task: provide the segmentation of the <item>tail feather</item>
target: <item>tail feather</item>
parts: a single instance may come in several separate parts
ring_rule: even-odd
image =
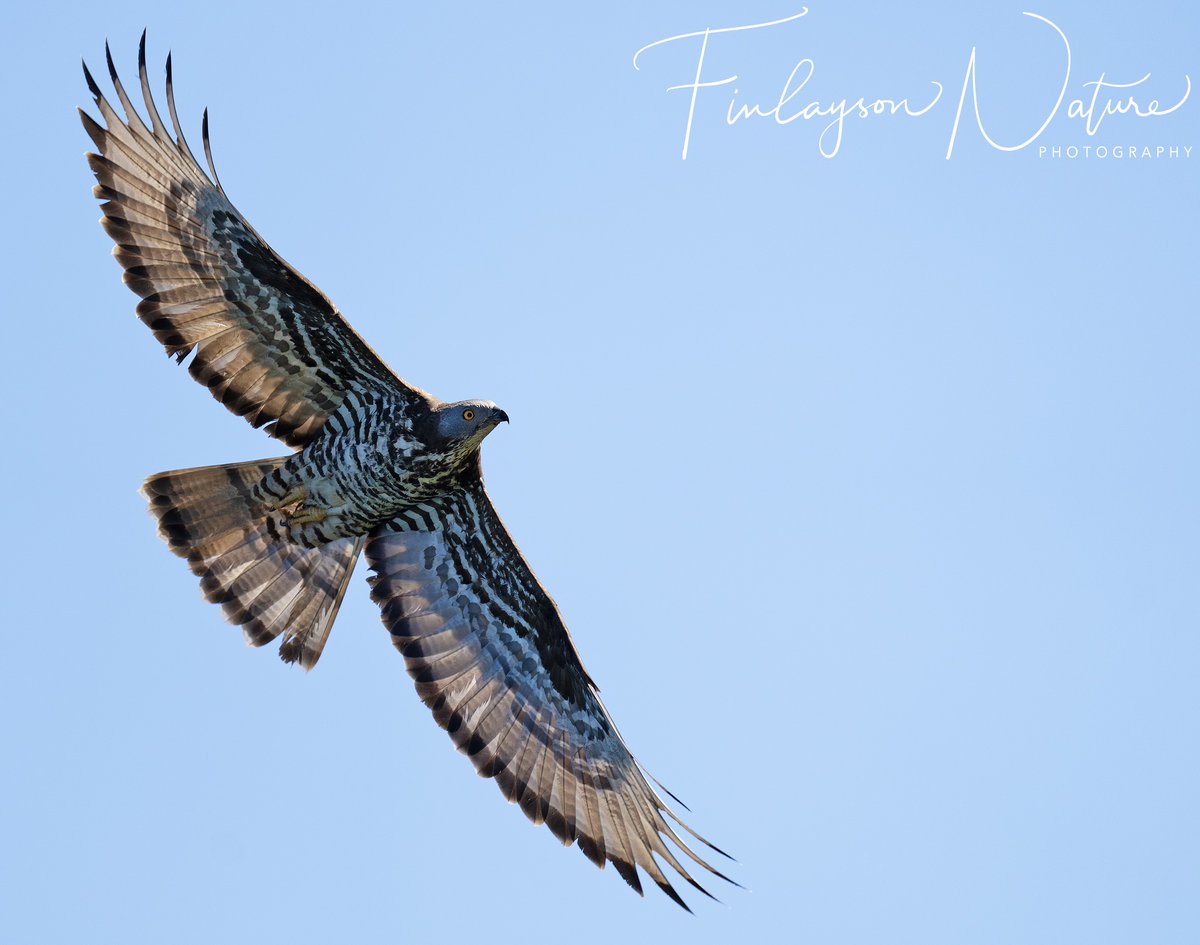
[[[149,477],[141,489],[158,521],[158,533],[176,555],[186,558],[193,573],[201,579],[201,589],[207,600],[221,605],[225,618],[242,629],[247,642],[258,647],[282,636],[281,657],[311,670],[322,652],[365,538],[345,538],[314,548],[289,542],[272,519],[276,514],[255,497],[255,487],[286,460],[281,458],[165,472]]]

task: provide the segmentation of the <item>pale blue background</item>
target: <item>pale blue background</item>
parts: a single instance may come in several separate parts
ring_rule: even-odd
[[[946,99],[924,119],[851,122],[837,160],[818,157],[814,124],[723,126],[724,94],[700,100],[689,161],[680,162],[685,100],[664,87],[690,78],[695,49],[655,50],[633,71],[635,49],[673,33],[787,16],[799,3],[456,5],[430,10],[354,4],[73,4],[9,12],[4,29],[5,448],[3,480],[6,573],[0,939],[15,943],[554,941],[793,941],[823,943],[1179,943],[1200,941],[1200,658],[1196,217],[1200,160],[1071,162],[991,151],[965,122],[953,161],[943,159],[968,53],[978,44],[981,91],[995,137],[1025,138],[1058,93],[1062,45],[1017,2],[877,4],[812,1],[805,21],[711,47],[712,77],[739,72],[739,89],[769,104],[796,59],[816,59],[815,97],[928,95],[930,79],[946,83]],[[104,37],[131,81],[140,29],[148,25],[157,92],[166,50],[174,49],[179,107],[195,146],[208,104],[218,167],[232,199],[286,258],[315,280],[402,375],[446,398],[491,397],[514,417],[485,446],[487,482],[513,533],[560,604],[590,670],[638,757],[694,808],[690,822],[740,858],[732,873],[753,892],[714,887],[725,907],[692,897],[693,919],[653,891],[645,901],[532,827],[457,755],[416,698],[358,574],[325,657],[309,677],[243,645],[156,537],[135,488],[153,470],[278,454],[278,447],[221,409],[164,356],[138,321],[100,227],[75,106],[88,103],[79,56],[102,78]],[[1071,98],[1102,71],[1173,101],[1200,65],[1195,5],[1041,2],[1031,6],[1064,28],[1076,53]],[[1110,119],[1093,141],[1060,115],[1044,143],[1200,145],[1200,92],[1169,120]]]

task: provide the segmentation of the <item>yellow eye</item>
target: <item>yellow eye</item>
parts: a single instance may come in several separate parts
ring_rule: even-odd
[[[469,421],[473,420],[475,416],[475,412],[470,409],[465,409],[462,415],[464,420]]]

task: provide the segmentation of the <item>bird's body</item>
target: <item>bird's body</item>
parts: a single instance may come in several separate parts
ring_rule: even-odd
[[[169,57],[166,90],[173,137],[154,104],[146,71],[143,37],[138,72],[149,124],[136,112],[108,56],[109,73],[125,116],[119,115],[84,69],[104,126],[80,111],[98,153],[89,155],[108,231],[128,285],[142,298],[136,312],[166,349],[223,404],[295,451],[282,457],[165,472],[148,478],[143,487],[164,539],[200,579],[201,589],[256,647],[279,638],[282,658],[311,670],[320,657],[360,552],[372,570],[372,595],[421,697],[461,751],[536,823],[545,823],[565,844],[576,843],[599,867],[608,862],[640,893],[639,868],[682,906],[659,860],[703,892],[669,846],[716,876],[722,876],[683,842],[668,820],[695,837],[653,790],[611,721],[554,604],[511,539],[483,487],[479,444],[508,415],[488,400],[445,403],[397,378],[347,324],[329,300],[270,248],[228,200],[212,165],[205,115],[204,150],[211,176],[203,171],[186,143],[176,115]]]
[[[448,438],[439,432],[439,420],[446,414],[476,413],[478,440],[508,416],[492,403],[475,401],[436,406],[419,401],[407,402],[385,395],[366,400],[349,397],[310,443],[263,480],[255,494],[266,504],[278,509],[297,505],[288,518],[292,539],[312,548],[339,538],[364,535],[418,503],[444,498],[480,480],[479,445],[476,439]]]

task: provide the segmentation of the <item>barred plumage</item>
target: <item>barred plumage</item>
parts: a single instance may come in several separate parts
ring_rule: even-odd
[[[150,124],[139,118],[106,51],[109,74],[126,117],[119,116],[83,67],[104,126],[80,112],[98,153],[87,155],[125,280],[142,299],[136,311],[162,344],[229,409],[297,450],[292,456],[162,473],[147,479],[143,489],[164,539],[201,580],[201,589],[256,646],[282,637],[281,656],[311,669],[319,658],[361,549],[365,548],[374,599],[423,701],[480,774],[495,779],[505,797],[602,868],[607,861],[640,894],[639,869],[685,909],[659,861],[708,895],[665,841],[705,871],[727,879],[688,846],[680,832],[720,853],[679,821],[652,787],[610,719],[550,596],[537,581],[483,490],[479,453],[481,441],[508,415],[488,401],[442,402],[397,378],[344,321],[327,298],[269,247],[228,201],[213,169],[206,114],[202,138],[211,179],[195,160],[179,128],[168,55],[166,92],[173,137],[154,106],[147,77],[144,33],[139,51],[139,78]]]
[[[159,523],[159,534],[173,552],[187,559],[192,572],[201,578],[201,590],[209,601],[220,604],[228,621],[242,627],[247,642],[259,647],[283,635],[281,658],[310,670],[319,658],[365,540],[364,536],[342,538],[315,548],[277,538],[284,523],[255,497],[257,486],[280,466],[282,459],[164,472],[148,478],[141,489]]]

